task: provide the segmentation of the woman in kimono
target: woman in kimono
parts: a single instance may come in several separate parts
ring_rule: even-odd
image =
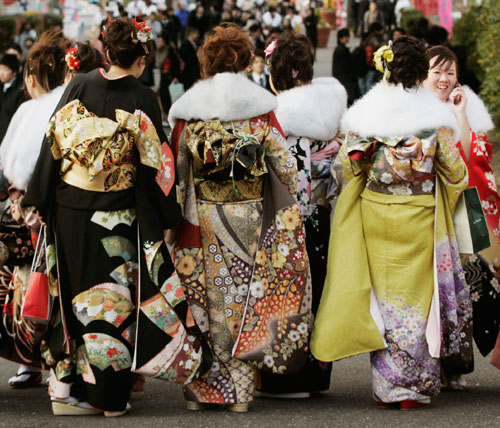
[[[173,129],[172,146],[176,155],[180,181],[179,196],[185,219],[178,236],[176,268],[188,299],[193,319],[204,334],[213,358],[211,369],[183,389],[190,410],[200,409],[209,404],[225,405],[230,411],[247,411],[255,386],[255,368],[275,373],[284,374],[298,370],[305,361],[310,321],[311,290],[309,266],[300,211],[295,199],[297,175],[296,162],[287,149],[284,136],[273,112],[277,106],[275,97],[269,92],[248,80],[244,74],[252,59],[252,45],[247,36],[234,25],[216,28],[214,33],[207,38],[198,55],[203,79],[181,97],[171,108],[169,118]]]
[[[467,168],[455,146],[454,135],[459,136],[454,116],[432,93],[421,86],[428,73],[428,60],[424,44],[413,37],[400,37],[390,46],[383,46],[375,56],[378,69],[384,72],[384,80],[350,108],[343,117],[342,126],[348,136],[338,155],[343,164],[344,179],[348,181],[337,202],[330,241],[327,276],[311,340],[312,354],[321,361],[332,361],[370,351],[374,397],[379,407],[393,407],[405,410],[425,407],[440,390],[440,358],[456,354],[471,358],[471,343],[466,338],[471,326],[471,305],[457,247],[452,218],[458,196],[467,186]]]
[[[35,208],[47,227],[46,238],[47,265],[50,293],[57,296],[60,307],[52,321],[50,334],[42,355],[51,370],[49,391],[54,415],[91,415],[120,416],[126,412],[132,380],[131,369],[133,365],[136,323],[136,306],[144,307],[136,298],[161,300],[159,287],[172,275],[173,267],[163,239],[165,230],[174,226],[180,221],[180,211],[171,190],[175,178],[173,160],[161,127],[161,117],[155,94],[137,81],[154,52],[149,30],[141,23],[110,19],[103,34],[110,66],[108,71],[100,68],[86,74],[75,76],[68,85],[50,121],[38,160],[22,205]],[[156,336],[148,348],[160,349],[166,343]],[[135,365],[145,360],[143,352]]]
[[[313,63],[312,46],[305,36],[291,32],[282,34],[267,50],[271,76],[270,80],[273,90],[277,95],[278,106],[276,112],[276,116],[287,139],[288,148],[296,159],[298,172],[297,198],[305,226],[306,236],[306,245],[311,267],[312,285],[312,313],[316,314],[325,279],[330,224],[331,206],[336,188],[335,180],[331,175],[330,170],[342,142],[338,135],[340,120],[347,106],[347,95],[343,86],[334,78],[313,78]],[[259,391],[272,397],[303,398],[309,397],[310,393],[328,390],[330,384],[331,364],[323,366],[308,352],[308,359],[303,369],[295,375],[285,376],[262,373]]]
[[[36,163],[47,124],[64,91],[63,83],[67,68],[64,60],[67,44],[60,33],[48,31],[43,33],[29,51],[25,71],[25,87],[31,99],[20,106],[14,115],[4,138],[0,150],[0,159],[2,172],[9,184],[8,194],[13,221],[17,223],[24,223],[19,206]],[[12,271],[11,280],[4,275],[0,291],[3,319],[0,324],[1,346],[0,355],[9,360],[21,363],[15,376],[9,378],[9,385],[13,388],[27,388],[39,384],[42,380],[41,368],[45,368],[40,356],[39,344],[43,328],[22,317],[21,312],[27,287],[31,263],[16,266]],[[33,253],[32,240],[23,243],[28,245],[18,247],[19,253]],[[39,224],[28,221],[34,233],[38,232]],[[9,266],[3,266],[2,273],[8,274]]]
[[[443,46],[435,46],[429,49],[430,66],[428,78],[424,81],[424,86],[438,96],[455,115],[460,129],[460,140],[457,145],[469,171],[469,186],[477,188],[490,233],[491,247],[478,254],[462,256],[462,262],[465,272],[466,280],[470,287],[471,298],[473,305],[474,320],[473,325],[475,341],[482,355],[486,356],[494,348],[499,332],[500,322],[500,198],[497,188],[494,173],[490,163],[492,159],[492,146],[486,139],[486,132],[492,130],[494,126],[486,107],[481,99],[467,86],[460,86],[457,79],[458,71],[458,62],[454,52]],[[452,360],[444,362],[443,367],[446,373],[449,387],[453,389],[463,389],[466,385],[465,379],[460,375],[472,371],[472,366],[456,366]]]

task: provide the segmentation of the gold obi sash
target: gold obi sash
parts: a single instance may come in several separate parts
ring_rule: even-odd
[[[239,121],[231,124],[232,128],[230,133],[217,119],[208,121],[199,121],[187,125],[186,134],[187,146],[193,158],[193,165],[194,181],[197,198],[199,199],[217,202],[233,202],[257,199],[262,198],[263,186],[263,178],[268,171],[265,161],[265,153],[263,143],[264,137],[263,133],[252,133],[247,121]]]
[[[161,146],[152,123],[143,121],[139,117],[122,110],[116,109],[116,121],[106,118],[100,118],[87,111],[79,100],[74,100],[65,106],[54,115],[49,124],[46,134],[54,159],[62,159],[60,172],[62,180],[68,184],[86,190],[99,192],[120,191],[133,187],[136,179],[137,160],[134,151],[134,147],[138,148],[141,163],[154,167],[158,170],[161,163]]]

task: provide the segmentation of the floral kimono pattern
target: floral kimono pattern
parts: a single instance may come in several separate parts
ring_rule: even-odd
[[[386,402],[395,402],[407,399],[419,400],[438,393],[440,389],[440,357],[458,355],[465,360],[471,360],[471,344],[466,337],[471,328],[471,305],[454,233],[451,213],[460,194],[467,184],[467,171],[454,146],[451,130],[441,129],[423,132],[408,139],[360,138],[351,134],[338,155],[344,166],[344,178],[349,181],[339,199],[333,225],[329,253],[330,260],[325,288],[312,337],[312,352],[318,358],[328,362],[371,350],[373,388],[377,399]],[[354,260],[345,256],[359,254]],[[427,180],[433,183],[424,186]]]
[[[491,247],[476,255],[463,255],[462,260],[467,282],[470,287],[474,318],[474,339],[478,348],[483,356],[488,355],[494,347],[500,331],[500,199],[493,170],[491,166],[493,152],[491,144],[487,141],[486,134],[471,132],[471,149],[468,163],[469,173],[469,186],[477,188],[490,233]],[[460,143],[459,142],[458,147],[465,162],[466,158]]]
[[[303,137],[287,136],[287,146],[296,159],[298,172],[297,198],[305,228],[306,236],[306,247],[310,262],[312,285],[312,312],[314,317],[317,310],[326,274],[326,270],[330,224],[331,204],[335,200],[336,181],[330,172],[331,166],[340,147],[338,138],[322,141]],[[283,393],[324,391],[329,389],[332,364],[322,367],[309,351],[306,363],[298,373],[287,376],[276,375],[264,372],[260,373],[260,391],[268,393]]]
[[[76,397],[101,410],[124,410],[130,395],[133,369],[139,373],[183,383],[197,376],[201,363],[201,341],[189,327],[189,311],[163,237],[163,230],[174,226],[179,219],[178,205],[172,199],[171,190],[175,181],[175,166],[170,148],[162,142],[153,121],[144,111],[137,109],[133,114],[121,109],[114,109],[115,117],[100,117],[90,112],[92,106],[102,108],[101,100],[89,99],[88,104],[76,99],[70,100],[71,86],[61,101],[61,106],[50,122],[40,157],[24,201],[26,206],[38,207],[47,225],[47,268],[51,293],[58,298],[42,355],[52,371],[49,393],[54,398]],[[137,85],[141,84],[129,79],[129,85]],[[166,211],[170,218],[161,218]],[[90,73],[86,79],[96,79]]]
[[[180,196],[185,218],[178,245],[176,267],[195,321],[205,336],[213,355],[213,363],[209,372],[185,388],[186,398],[191,401],[219,403],[243,403],[251,400],[255,382],[254,367],[276,373],[286,373],[299,370],[305,359],[311,320],[310,307],[311,283],[304,231],[299,209],[292,196],[295,192],[296,164],[286,151],[285,140],[272,113],[251,119],[231,122],[207,121],[178,122],[174,130],[173,145],[178,147],[177,164],[180,176]]]

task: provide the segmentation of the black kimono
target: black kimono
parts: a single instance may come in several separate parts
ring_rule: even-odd
[[[197,355],[200,344],[195,336],[186,334],[187,304],[181,299],[175,300],[163,289],[175,281],[176,274],[164,241],[164,230],[177,226],[181,217],[175,194],[175,178],[173,158],[161,126],[160,110],[154,93],[131,75],[109,81],[100,69],[74,78],[67,88],[49,124],[38,162],[23,202],[24,206],[34,206],[47,224],[47,263],[50,285],[62,310],[55,313],[43,358],[53,369],[50,391],[53,397],[65,398],[71,395],[101,410],[117,411],[124,410],[130,395],[132,369],[145,374],[183,382],[190,374],[177,369],[166,376],[167,371],[186,356],[172,357],[171,342],[184,344]],[[194,373],[201,364],[192,364]]]

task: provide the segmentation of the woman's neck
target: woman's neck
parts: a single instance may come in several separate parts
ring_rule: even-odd
[[[111,65],[109,70],[106,72],[104,69],[102,72],[105,77],[109,79],[118,79],[132,74],[131,70],[120,67],[116,65]]]

